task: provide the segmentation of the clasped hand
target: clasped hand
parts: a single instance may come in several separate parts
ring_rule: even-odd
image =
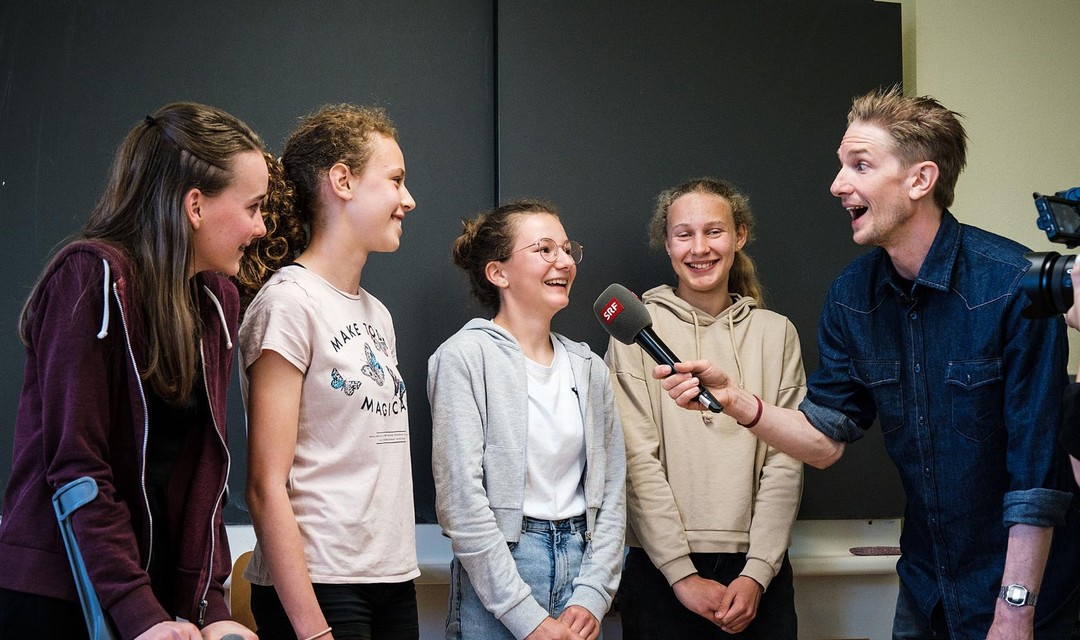
[[[756,615],[762,591],[762,587],[753,579],[745,576],[739,576],[727,585],[693,574],[676,582],[673,586],[676,596],[685,607],[715,624],[727,633],[733,634],[740,633],[752,622]]]
[[[527,636],[525,640],[594,640],[599,636],[600,626],[596,618],[586,608],[576,605],[571,605],[565,609],[558,619],[547,618],[531,633]]]

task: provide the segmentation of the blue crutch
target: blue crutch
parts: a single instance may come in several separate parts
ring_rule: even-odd
[[[98,494],[97,483],[92,477],[84,476],[68,483],[56,491],[52,499],[53,505],[74,578],[78,594],[91,640],[120,640],[106,618],[91,582],[77,542],[71,520],[71,516],[75,511],[93,500]]]
[[[98,494],[97,484],[91,477],[85,476],[68,483],[56,491],[52,499],[53,504],[75,581],[78,594],[91,640],[119,640],[118,636],[106,619],[89,577],[77,543],[70,519],[75,511],[93,500]],[[241,640],[241,636],[237,634],[227,634],[220,640]]]

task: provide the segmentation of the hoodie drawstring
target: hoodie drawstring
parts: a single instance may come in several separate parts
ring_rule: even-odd
[[[110,309],[109,286],[111,278],[111,268],[109,263],[106,259],[102,258],[103,268],[103,308],[101,328],[95,336],[99,339],[105,339],[108,335],[108,327],[110,320]],[[233,345],[228,330],[228,325],[225,318],[222,306],[216,297],[208,287],[204,285],[204,289],[214,306],[224,329],[224,334],[227,348],[232,349]]]
[[[102,299],[103,303],[102,316],[102,328],[97,333],[97,340],[104,340],[109,334],[109,281],[112,280],[112,269],[109,265],[109,261],[102,257],[102,264],[106,272],[102,277]],[[214,303],[214,307],[217,311],[217,317],[221,319],[221,326],[225,328],[225,344],[228,349],[232,349],[232,340],[229,336],[229,325],[225,320],[225,310],[221,310],[221,304],[209,287],[203,284],[203,289],[210,298],[210,301]]]
[[[203,288],[216,309],[223,328],[223,333],[225,337],[226,345],[228,349],[233,349],[233,344],[229,335],[229,329],[220,303],[208,286],[204,285]]]
[[[741,362],[739,358],[739,351],[734,340],[734,329],[733,314],[728,312],[727,316],[729,327],[729,337],[739,378],[739,388],[744,389],[743,371],[741,366]]]
[[[95,336],[99,339],[104,339],[108,334],[108,328],[110,317],[110,308],[109,285],[111,277],[111,269],[107,260],[102,258],[104,271],[103,280],[103,311],[101,328]]]
[[[738,376],[738,383],[740,388],[744,388],[744,382],[743,371],[737,347],[734,338],[734,322],[733,318],[734,314],[729,311],[723,315],[726,315],[729,331],[729,338],[736,367]],[[690,313],[693,320],[695,345],[695,359],[701,359],[700,334],[700,325],[698,321],[698,315],[697,311],[691,308]],[[704,424],[712,424],[712,415],[708,413],[701,413]]]
[[[698,321],[698,313],[691,307],[690,312],[693,321],[695,346],[694,359],[700,359],[701,355],[700,338],[700,325]],[[714,417],[708,412],[702,412],[701,416],[704,424],[711,425]]]

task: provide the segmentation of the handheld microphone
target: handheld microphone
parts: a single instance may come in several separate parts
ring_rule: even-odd
[[[674,366],[679,360],[655,333],[652,329],[652,321],[644,304],[630,291],[621,285],[613,283],[594,302],[593,308],[597,318],[608,333],[617,340],[625,344],[638,344],[656,363],[671,366],[672,373],[676,373]],[[720,413],[724,408],[703,385],[699,384],[698,401],[713,413]]]

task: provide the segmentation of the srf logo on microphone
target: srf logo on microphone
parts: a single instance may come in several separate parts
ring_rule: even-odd
[[[610,325],[623,310],[623,307],[616,298],[612,298],[603,310],[602,315],[605,324]]]

